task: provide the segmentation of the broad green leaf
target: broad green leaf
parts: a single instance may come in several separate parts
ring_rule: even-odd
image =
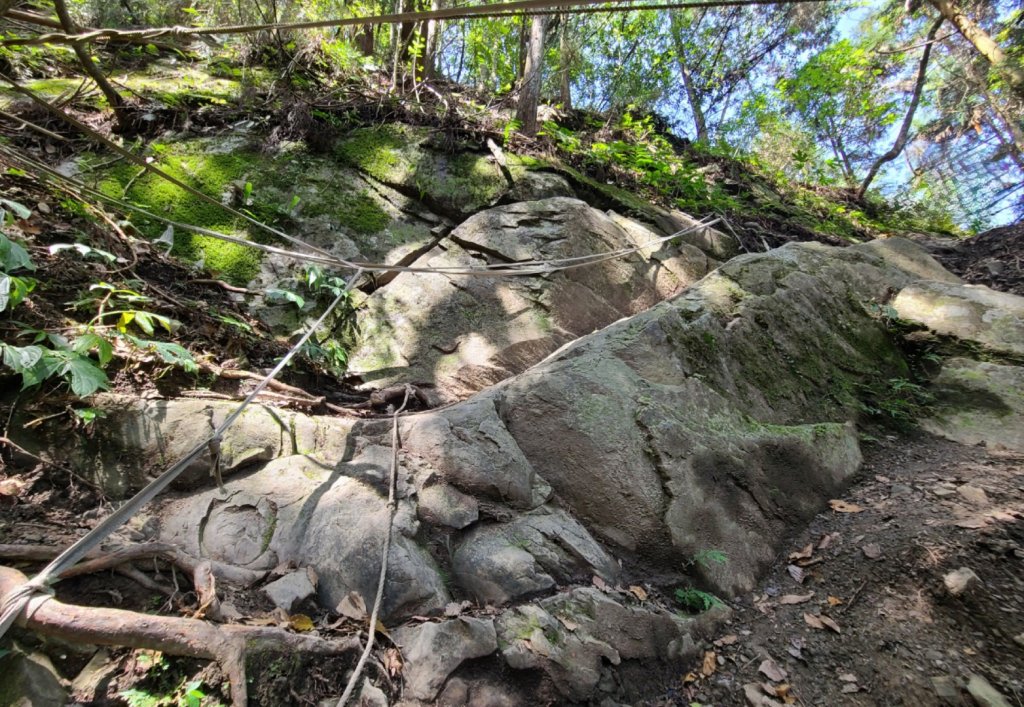
[[[70,354],[61,373],[66,377],[70,376],[70,384],[72,392],[79,397],[85,397],[101,389],[109,389],[109,383],[105,372],[88,358],[77,354]]]
[[[18,219],[28,219],[31,215],[31,210],[20,203],[6,198],[0,198],[0,205],[13,212]]]
[[[22,246],[12,241],[4,235],[0,233],[0,266],[5,272],[9,273],[17,269],[35,270],[35,266],[31,261],[29,254]]]
[[[20,373],[35,366],[43,356],[45,349],[37,346],[33,346],[17,347],[5,344],[0,344],[2,348],[4,364],[16,372]]]
[[[105,366],[113,359],[113,346],[108,340],[93,332],[89,332],[76,338],[71,346],[72,351],[81,355],[86,355],[95,349],[100,366]]]
[[[276,288],[271,288],[266,291],[267,298],[274,302],[290,302],[300,309],[305,306],[305,300],[298,294],[290,291]]]

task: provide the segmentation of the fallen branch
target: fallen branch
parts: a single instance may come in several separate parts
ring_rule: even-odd
[[[217,286],[229,292],[253,295],[261,294],[259,292],[242,287],[235,286],[218,279],[195,279],[190,281],[190,284],[203,284]]]
[[[197,362],[202,370],[228,380],[253,380],[261,382],[266,380],[266,376],[242,369],[234,369],[224,368],[214,363],[207,361]],[[322,402],[322,398],[314,396],[300,388],[281,382],[275,379],[269,379],[266,386],[272,389],[304,398],[311,404]]]
[[[230,681],[232,705],[243,707],[248,704],[245,668],[246,655],[264,652],[287,653],[310,653],[320,655],[338,655],[358,650],[360,646],[357,639],[329,640],[314,636],[296,634],[278,628],[237,625],[218,625],[195,619],[152,615],[116,609],[74,606],[46,597],[33,599],[15,620],[18,625],[40,634],[76,643],[121,646],[161,651],[168,654],[218,661]],[[14,569],[0,566],[0,597],[5,597],[26,583],[28,577]]]

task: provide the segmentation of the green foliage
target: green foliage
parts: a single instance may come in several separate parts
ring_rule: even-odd
[[[933,394],[924,387],[905,378],[891,378],[881,382],[862,383],[857,385],[857,394],[858,406],[863,413],[882,422],[892,424],[899,428],[906,428],[925,415],[934,400]]]
[[[711,593],[690,587],[677,588],[674,593],[675,598],[688,613],[698,614],[708,611],[724,604],[720,599]]]

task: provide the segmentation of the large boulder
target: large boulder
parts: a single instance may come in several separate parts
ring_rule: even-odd
[[[591,699],[602,681],[624,660],[650,661],[659,659],[673,661],[691,658],[698,652],[692,636],[696,622],[652,605],[646,606],[630,605],[626,599],[616,599],[592,587],[581,587],[534,603],[507,610],[497,620],[497,630],[503,656],[512,668],[541,670],[548,675],[563,698],[576,702]]]
[[[657,243],[660,234],[623,217],[607,215],[578,200],[558,197],[493,208],[465,220],[446,240],[417,262],[417,266],[444,268],[477,268],[490,264],[573,258],[642,246],[636,255],[543,276],[498,278],[430,273],[403,273],[366,300],[359,314],[360,342],[350,358],[349,371],[378,386],[404,380],[439,385],[446,400],[462,398],[528,368],[564,344],[624,317],[639,313],[703,276],[714,263],[695,246]]]
[[[360,595],[366,607],[374,604],[382,551],[391,516],[387,506],[387,478],[391,450],[370,444],[342,462],[320,461],[313,457],[296,455],[278,459],[256,472],[226,481],[226,495],[215,489],[168,501],[160,511],[160,539],[173,542],[193,555],[249,569],[268,570],[288,561],[315,569],[319,602],[332,610],[352,591]],[[399,484],[399,500],[389,558],[389,578],[382,607],[382,619],[389,621],[443,609],[450,598],[442,574],[429,552],[416,541],[418,531],[412,483],[403,476]]]
[[[954,338],[996,355],[1011,357],[1020,360],[1024,359],[1024,297],[993,290],[984,286],[925,281],[905,288],[895,298],[893,305],[900,318],[923,325],[940,335]]]
[[[952,440],[971,445],[982,443],[1001,446],[1018,451],[1024,451],[1024,367],[977,361],[956,357],[944,362],[940,371],[931,384],[935,400],[931,415],[921,423],[924,429]]]

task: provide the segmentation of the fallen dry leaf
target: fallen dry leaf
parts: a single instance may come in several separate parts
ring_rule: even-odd
[[[796,565],[787,565],[787,571],[790,575],[797,583],[802,584],[806,578],[806,574],[804,570]]]
[[[608,585],[600,576],[594,575],[592,579],[592,584],[600,590],[604,591],[608,591]]]
[[[856,513],[864,511],[865,509],[853,503],[837,499],[829,500],[829,504],[832,509],[837,512],[848,513]]]
[[[641,602],[646,601],[648,597],[648,594],[646,590],[639,586],[634,585],[629,587],[629,591]]]
[[[814,596],[813,592],[805,595],[795,595],[791,594],[785,595],[779,598],[778,603],[781,605],[792,605],[804,603],[810,600]]]
[[[16,477],[9,477],[0,480],[0,496],[7,496],[16,497],[21,495],[25,490],[31,486],[31,482],[27,480]]]
[[[788,673],[771,658],[766,658],[759,666],[758,671],[774,682],[780,682],[786,679]]]
[[[701,674],[705,677],[709,677],[714,674],[717,668],[717,654],[713,651],[706,651],[704,654],[701,670]]]
[[[395,648],[388,648],[384,653],[383,665],[391,677],[396,677],[402,672],[403,664],[400,651]]]
[[[806,623],[813,628],[822,630],[825,628],[824,625],[817,616],[808,613],[804,613],[803,617]]]
[[[747,701],[752,707],[774,707],[783,704],[767,696],[764,692],[762,686],[755,683],[751,683],[743,685],[744,694]]]
[[[978,518],[970,518],[961,520],[954,523],[955,526],[967,529],[980,529],[987,526],[988,522],[985,518],[980,517]]]
[[[846,694],[858,692],[861,688],[855,683],[848,683],[843,685],[841,692]]]
[[[289,626],[294,630],[302,632],[309,631],[314,628],[314,624],[311,618],[304,614],[297,614],[289,617]]]
[[[830,595],[827,598],[827,602],[830,607],[835,607],[844,603],[843,599]]]
[[[567,630],[574,632],[578,629],[580,625],[572,620],[562,616],[558,616],[559,621],[564,625]]]
[[[729,634],[718,639],[714,641],[714,645],[718,647],[729,646],[735,644],[738,640],[738,636],[734,634]]]
[[[822,536],[818,543],[817,547],[820,551],[826,549],[838,541],[840,537],[840,533],[834,532]]]
[[[367,613],[365,603],[361,595],[353,591],[346,595],[337,606],[335,610],[337,613],[354,620],[361,621],[367,617]]]
[[[862,551],[865,557],[874,560],[881,558],[882,553],[880,545],[876,543],[868,543],[861,547]]]
[[[847,682],[857,682],[857,676],[852,673],[843,673],[838,676],[840,681]]]
[[[800,550],[794,552],[789,555],[789,560],[793,561],[801,559],[807,559],[812,556],[814,548],[813,544],[809,544]]]
[[[829,617],[823,615],[818,618],[822,624],[835,632],[835,633],[840,634],[841,632],[839,625],[833,620]]]

